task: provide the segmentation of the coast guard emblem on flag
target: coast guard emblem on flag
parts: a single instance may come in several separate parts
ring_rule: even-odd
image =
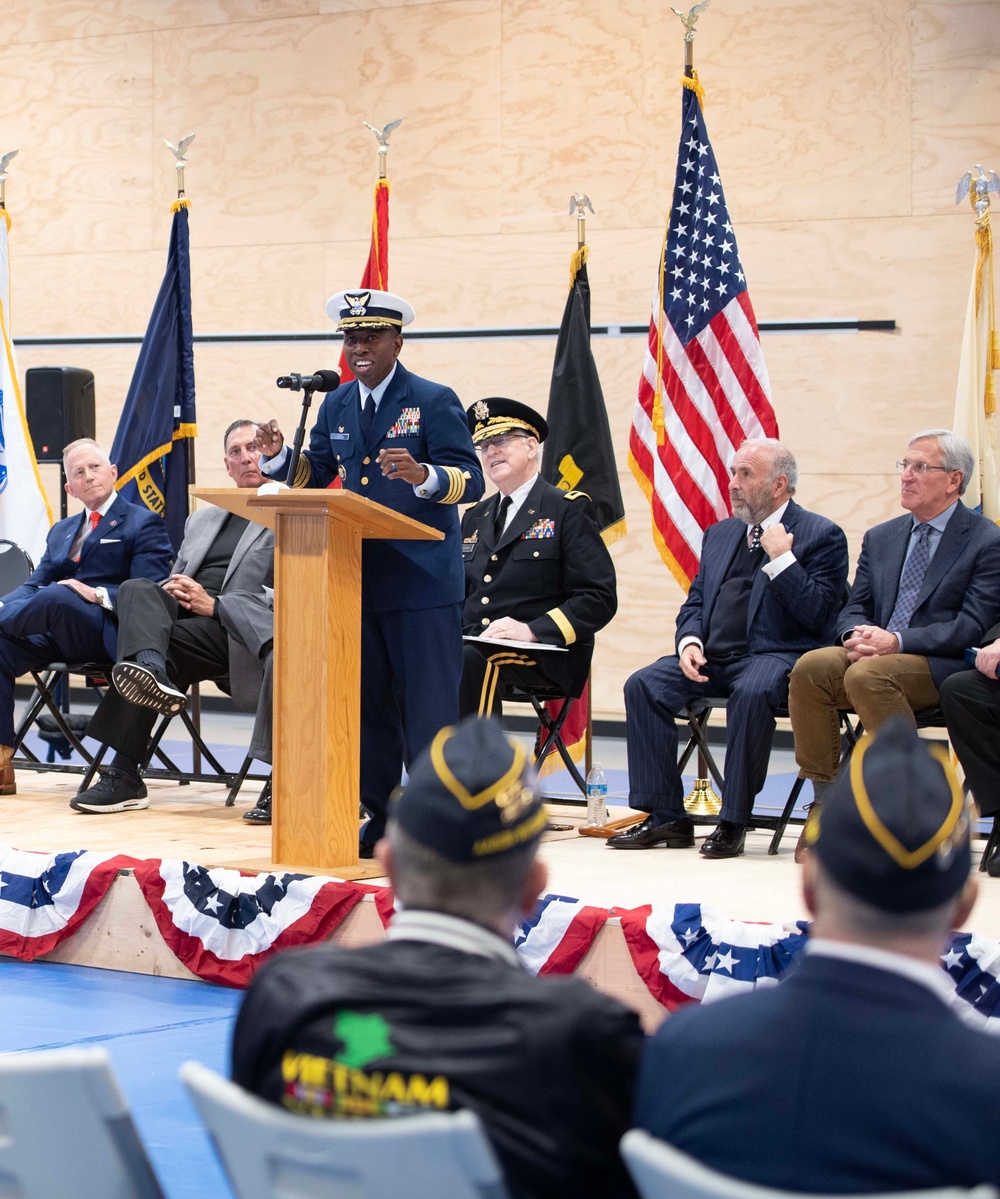
[[[371,299],[371,292],[365,292],[357,295],[345,294],[345,301],[349,306],[351,316],[364,316]]]

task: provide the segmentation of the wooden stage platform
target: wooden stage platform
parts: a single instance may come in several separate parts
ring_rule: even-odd
[[[245,824],[241,814],[254,804],[260,783],[246,783],[234,808],[225,808],[225,786],[149,781],[149,809],[103,816],[75,813],[68,806],[79,784],[79,775],[17,771],[18,795],[0,798],[0,842],[22,850],[51,853],[86,849],[135,857],[181,860],[204,866],[236,867],[250,859],[270,859],[270,830]],[[546,833],[541,853],[549,868],[548,891],[600,906],[629,908],[648,903],[696,902],[716,908],[734,920],[789,923],[807,916],[800,897],[799,870],[791,859],[798,828],[791,826],[777,858],[766,855],[770,833],[750,834],[745,855],[732,861],[709,862],[693,851],[655,850],[639,853],[609,851],[603,841],[577,836],[576,827],[583,819],[582,808],[550,806],[553,821],[571,826],[568,832]],[[169,950],[130,871],[121,873],[87,921],[50,953],[39,959],[184,979],[196,978]],[[665,1014],[636,972],[616,917],[609,919],[576,972],[638,1011],[649,1028]],[[339,944],[361,945],[385,936],[373,901],[366,897],[331,935]],[[1000,940],[1000,882],[981,874],[981,896],[969,928],[985,936]]]

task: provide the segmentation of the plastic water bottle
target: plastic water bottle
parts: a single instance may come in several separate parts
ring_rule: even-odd
[[[608,785],[607,780],[600,763],[595,762],[588,774],[586,780],[587,806],[587,827],[603,827],[607,822],[608,815],[607,808]]]

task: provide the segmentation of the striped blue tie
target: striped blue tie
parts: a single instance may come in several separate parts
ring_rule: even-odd
[[[901,574],[896,602],[887,626],[889,631],[906,629],[917,605],[917,601],[926,573],[930,558],[929,551],[929,537],[930,525],[926,523],[918,523],[915,528],[915,540],[911,551]]]

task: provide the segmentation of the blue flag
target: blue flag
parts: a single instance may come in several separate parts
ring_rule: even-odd
[[[166,270],[142,344],[111,451],[111,459],[118,469],[117,489],[125,500],[146,506],[166,519],[168,532],[175,549],[179,548],[188,511],[188,460],[186,439],[196,437],[196,423],[188,215],[186,202],[175,203]]]

